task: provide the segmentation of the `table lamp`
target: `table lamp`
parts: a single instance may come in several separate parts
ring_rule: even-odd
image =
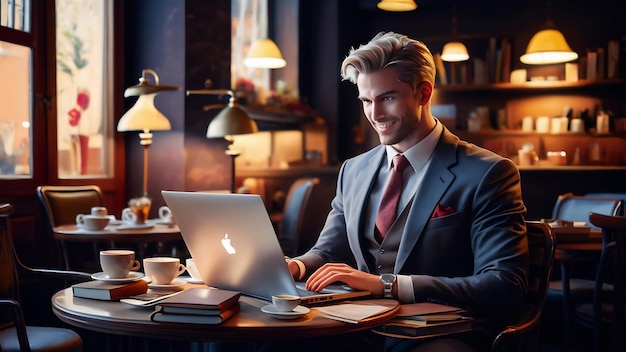
[[[221,110],[213,119],[208,126],[206,136],[208,138],[226,138],[230,143],[225,153],[231,157],[231,182],[230,189],[231,193],[235,193],[235,159],[240,155],[240,151],[236,150],[232,148],[233,139],[232,136],[243,134],[256,133],[258,129],[256,122],[250,118],[246,112],[241,109],[237,101],[235,93],[231,90],[206,89],[204,90],[188,90],[187,95],[199,94],[218,95],[222,96],[226,95],[230,96],[228,106]]]
[[[148,183],[148,148],[152,143],[152,133],[149,131],[160,130],[171,130],[171,125],[168,119],[161,112],[157,110],[154,104],[154,99],[157,94],[163,91],[168,91],[179,90],[180,87],[160,85],[157,73],[151,69],[144,69],[137,85],[132,86],[126,89],[124,93],[124,97],[139,96],[134,106],[130,109],[122,116],[117,125],[117,131],[121,132],[130,131],[139,131],[140,143],[144,148],[143,183],[143,197],[148,197],[147,185]],[[154,80],[154,85],[149,83],[148,75],[152,76]]]

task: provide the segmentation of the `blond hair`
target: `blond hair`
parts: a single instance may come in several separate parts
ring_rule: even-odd
[[[421,82],[427,81],[434,85],[435,77],[435,65],[433,57],[429,49],[421,42],[410,38],[405,35],[389,32],[380,32],[366,44],[362,45],[357,49],[351,48],[349,54],[343,61],[341,67],[341,75],[343,80],[348,80],[356,85],[359,73],[367,73],[390,67],[395,68],[400,81],[407,83],[415,90]]]

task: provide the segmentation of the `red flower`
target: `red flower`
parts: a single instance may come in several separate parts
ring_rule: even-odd
[[[73,108],[68,112],[69,118],[69,124],[72,126],[77,126],[80,120],[81,114],[81,113],[78,109],[74,108]]]
[[[88,91],[82,91],[78,93],[76,103],[77,101],[77,104],[83,111],[87,109],[89,105],[90,99],[90,97]]]

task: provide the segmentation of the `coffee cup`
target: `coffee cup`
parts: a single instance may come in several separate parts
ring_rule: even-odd
[[[120,279],[128,277],[130,271],[135,271],[139,269],[141,265],[139,261],[135,259],[135,252],[131,250],[113,249],[109,250],[100,251],[100,264],[103,271],[110,279]]]
[[[78,214],[76,217],[76,223],[78,227],[91,231],[95,231],[102,230],[107,226],[110,221],[110,218],[106,216],[98,216],[83,214]]]
[[[185,264],[186,268],[188,272],[192,279],[198,280],[202,280],[201,276],[199,272],[193,259],[194,258],[187,258]]]
[[[164,221],[173,222],[174,220],[173,215],[170,208],[166,206],[162,206],[159,208],[158,215],[159,213],[159,218]]]
[[[292,311],[300,304],[301,300],[300,296],[288,295],[285,294],[281,295],[272,295],[272,301],[273,305],[277,311],[282,312],[287,312]]]
[[[180,262],[180,259],[173,257],[152,257],[152,258],[143,258],[143,264],[145,275],[150,279],[152,283],[160,285],[168,285],[177,277],[186,271],[186,267]]]
[[[91,215],[96,216],[107,216],[108,214],[107,208],[105,207],[100,206],[96,206],[91,208]]]
[[[150,198],[146,197],[139,197],[131,199],[128,203],[128,207],[123,209],[122,214],[122,220],[126,222],[134,224],[139,225],[145,224],[148,218],[149,212],[150,212],[151,202]]]

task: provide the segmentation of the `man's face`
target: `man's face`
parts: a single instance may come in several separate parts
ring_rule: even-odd
[[[399,146],[395,148],[402,152],[417,142],[409,136],[415,136],[420,120],[422,106],[419,102],[420,94],[413,92],[409,84],[399,81],[395,69],[391,68],[387,68],[373,72],[358,74],[357,85],[359,92],[359,98],[362,102],[363,109],[366,117],[378,135],[381,144]]]

